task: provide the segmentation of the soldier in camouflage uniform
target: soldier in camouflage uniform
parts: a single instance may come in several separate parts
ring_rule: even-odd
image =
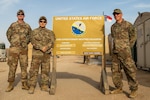
[[[47,20],[45,16],[41,16],[39,20],[39,27],[33,30],[32,33],[31,38],[31,42],[33,46],[32,57],[31,67],[29,72],[30,74],[30,78],[29,80],[30,84],[30,88],[28,92],[29,94],[33,94],[34,93],[34,89],[35,89],[38,78],[39,67],[40,69],[41,67],[41,90],[46,91],[48,92],[49,90],[49,78],[50,66],[50,62],[51,50],[53,46],[55,38],[55,36],[53,32],[53,31],[50,30],[46,28]]]
[[[131,49],[133,46],[135,42],[137,37],[136,36],[136,31],[134,27],[131,23],[127,21],[122,18],[122,11],[119,9],[115,9],[113,13],[114,17],[116,21],[111,27],[111,35],[113,39],[113,45],[112,62],[112,76],[113,82],[116,88],[115,90],[111,91],[112,94],[119,93],[123,92],[122,88],[123,86],[122,80],[123,76],[121,70],[122,69],[123,69],[127,77],[128,83],[130,87],[131,92],[129,96],[129,97],[133,98],[137,96],[138,84],[137,80],[136,79],[136,66],[134,60],[132,58]]]
[[[9,91],[13,90],[14,85],[13,87],[13,85],[15,80],[15,75],[18,63],[19,60],[20,64],[21,72],[22,85],[22,89],[26,89],[26,90],[28,89],[27,82],[27,74],[28,58],[28,45],[30,41],[30,35],[32,30],[31,30],[30,26],[26,23],[24,21],[24,16],[25,18],[24,12],[23,10],[19,10],[17,13],[17,16],[18,20],[16,22],[12,23],[8,29],[6,34],[9,42],[10,42],[9,55],[8,60],[9,70],[8,79],[9,85],[7,89],[6,88],[6,92],[11,92]]]

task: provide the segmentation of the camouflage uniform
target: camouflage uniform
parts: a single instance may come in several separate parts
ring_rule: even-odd
[[[112,76],[113,82],[116,88],[122,88],[123,86],[122,80],[123,76],[121,70],[123,68],[126,75],[128,80],[128,84],[130,85],[130,90],[137,90],[138,88],[138,83],[136,79],[136,66],[134,60],[132,58],[131,49],[133,46],[136,40],[136,31],[132,24],[128,22],[123,19],[124,20],[120,23],[117,23],[117,22],[112,25],[111,30],[111,35],[113,38],[113,45],[112,62]]]
[[[50,65],[50,59],[51,49],[53,46],[55,38],[55,36],[53,32],[53,31],[50,30],[46,28],[42,28],[40,27],[38,28],[34,30],[33,30],[31,38],[31,42],[33,46],[32,57],[31,67],[29,73],[30,71],[30,86],[31,86],[35,87],[37,82],[38,76],[39,68],[41,65],[41,85],[46,85],[47,87],[49,83],[49,79]],[[46,46],[47,47],[47,51],[45,52],[42,51],[42,48]]]
[[[21,23],[18,23],[18,21],[13,23],[12,23],[8,29],[6,34],[7,34],[8,41],[10,42],[9,54],[8,61],[9,69],[8,82],[14,82],[15,78],[15,75],[18,63],[18,59],[20,62],[21,72],[21,76],[22,82],[27,82],[27,72],[28,60],[28,56],[27,58],[28,54],[27,55],[28,51],[28,45],[30,41],[30,36],[31,30],[30,26],[26,23],[25,22]]]

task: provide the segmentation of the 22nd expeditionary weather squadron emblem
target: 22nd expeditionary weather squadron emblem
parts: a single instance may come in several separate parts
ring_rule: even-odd
[[[77,21],[73,23],[72,26],[72,31],[74,35],[81,35],[85,33],[86,28],[85,24],[81,21]]]

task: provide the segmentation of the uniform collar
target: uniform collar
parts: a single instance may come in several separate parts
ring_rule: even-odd
[[[121,23],[117,23],[117,22],[116,20],[116,24],[121,24],[126,20],[122,19]]]

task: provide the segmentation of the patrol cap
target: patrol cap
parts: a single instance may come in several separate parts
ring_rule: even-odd
[[[122,14],[122,11],[119,9],[114,9],[114,10],[113,14],[117,13],[118,14]]]
[[[41,20],[45,20],[47,23],[47,18],[45,16],[41,16],[39,19],[39,23]]]
[[[19,14],[23,14],[24,16],[24,11],[21,9],[19,9],[17,13],[17,16]]]

